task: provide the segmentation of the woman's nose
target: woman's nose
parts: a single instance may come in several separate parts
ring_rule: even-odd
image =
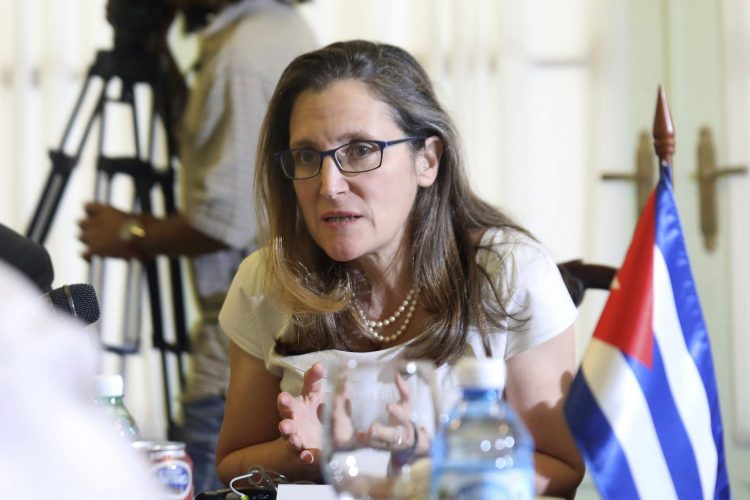
[[[321,167],[320,177],[321,181],[320,192],[323,195],[331,197],[335,196],[348,190],[348,183],[346,178],[338,168],[338,167],[333,157],[328,156],[323,159]]]

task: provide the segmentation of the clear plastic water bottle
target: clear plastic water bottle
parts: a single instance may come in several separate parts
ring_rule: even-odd
[[[109,413],[117,433],[130,441],[136,441],[141,437],[138,428],[134,419],[124,404],[123,400],[124,392],[124,385],[122,375],[98,375],[95,380],[96,404],[102,407]]]
[[[462,398],[450,412],[447,420],[440,425],[432,447],[431,499],[482,500],[532,500],[534,496],[534,468],[533,461],[534,445],[531,436],[511,407],[502,400],[502,393],[505,377],[505,365],[498,360],[486,359],[462,358],[456,366],[458,380],[463,392]]]

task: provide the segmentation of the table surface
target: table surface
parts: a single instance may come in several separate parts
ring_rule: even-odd
[[[335,492],[331,486],[327,485],[312,485],[280,484],[277,494],[277,500],[298,500],[303,497],[306,500],[337,500]],[[535,500],[554,500],[559,497],[537,496]]]
[[[335,492],[330,485],[308,485],[282,484],[278,488],[276,500],[298,500],[303,497],[306,500],[338,500]]]

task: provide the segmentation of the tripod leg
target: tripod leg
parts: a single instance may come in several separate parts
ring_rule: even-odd
[[[184,304],[184,292],[182,274],[181,259],[177,257],[169,257],[170,274],[169,272],[171,288],[176,339],[176,356],[177,354],[179,380],[181,390],[185,385],[185,370],[181,353],[189,353],[189,340],[186,323],[186,314]],[[175,208],[174,192],[171,187],[172,181],[161,183],[166,208],[168,213],[175,213]]]
[[[69,157],[58,151],[51,151],[50,155],[52,162],[52,168],[35,211],[30,225],[26,233],[28,237],[39,244],[43,244],[48,234],[57,207],[58,207],[71,173],[77,162],[76,158]]]
[[[175,197],[175,182],[172,161],[176,156],[176,142],[174,138],[172,119],[173,114],[169,97],[169,89],[165,78],[160,78],[154,86],[154,96],[151,113],[150,153],[152,160],[156,135],[157,124],[161,118],[166,138],[167,159],[166,166],[163,172],[158,178],[158,182],[164,202],[167,215],[177,213]],[[189,353],[190,349],[184,300],[184,292],[182,276],[181,258],[172,256],[169,260],[171,285],[177,352]],[[178,355],[180,386],[184,388],[184,370],[182,364],[182,357]]]
[[[176,341],[173,345],[165,339],[163,308],[164,296],[160,285],[159,258],[144,262],[152,314],[153,336],[153,344],[161,353],[163,387],[168,427],[168,436],[172,437],[176,435],[177,426],[172,416],[172,399],[171,395],[173,387],[168,353],[173,353],[176,358],[178,377],[178,391],[184,387],[184,370],[182,354],[187,351],[187,337],[185,325],[185,314],[183,304],[182,280],[179,259],[175,257],[169,257],[167,269],[171,286],[171,296],[169,302],[172,307]],[[143,172],[148,174],[134,176],[136,187],[136,199],[143,213],[153,213],[151,194],[154,187],[159,187],[167,214],[176,212],[173,188],[174,181],[171,169],[172,152],[168,142],[167,153],[167,175],[156,171],[154,164],[155,141],[157,120],[156,116],[160,98],[157,89],[152,88],[153,95],[149,127],[148,161],[143,162]],[[132,106],[133,114],[134,134],[138,134],[138,117],[136,104],[133,99]],[[170,131],[165,123],[166,134],[170,136]],[[136,142],[137,149],[140,154],[140,142]]]
[[[172,114],[169,109],[169,103],[167,90],[164,79],[158,79],[154,82],[151,105],[148,152],[149,160],[152,166],[156,164],[154,157],[156,149],[158,126],[160,122],[166,138],[166,149],[165,168],[158,170],[154,169],[156,187],[159,189],[166,214],[173,214],[177,212],[175,197],[175,183],[173,165],[175,141],[171,121]],[[169,388],[174,386],[171,382],[173,373],[168,366],[166,352],[172,352],[175,356],[177,365],[178,387],[181,393],[185,386],[185,370],[183,354],[189,352],[189,340],[186,324],[185,300],[182,275],[181,258],[176,256],[167,257],[168,265],[168,277],[171,288],[170,303],[172,307],[172,317],[175,330],[175,343],[171,345],[164,343],[162,347],[162,362],[165,392],[168,398]],[[169,399],[166,404],[170,404]]]
[[[87,119],[83,134],[73,156],[65,153],[65,147],[72,130],[80,118],[79,114],[83,103],[89,91],[93,75],[90,70],[79,94],[73,110],[65,128],[59,149],[49,153],[52,161],[52,169],[48,177],[26,234],[29,238],[38,243],[43,244],[47,236],[55,214],[63,195],[73,169],[79,161],[82,150],[95,119],[101,115],[105,95],[106,83],[100,93],[94,110]]]
[[[162,299],[156,258],[142,262],[146,276],[151,316],[153,347],[159,349],[161,353],[162,372],[165,408],[168,425],[168,434],[173,434],[175,425],[172,412],[171,389],[169,381],[167,353],[170,349],[164,337],[162,309]],[[150,186],[146,186],[137,180],[136,191],[140,206],[143,213],[152,213],[150,194]]]

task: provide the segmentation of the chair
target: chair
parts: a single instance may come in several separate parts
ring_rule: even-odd
[[[582,303],[586,289],[597,289],[608,290],[617,272],[617,268],[603,265],[592,264],[588,264],[579,259],[575,260],[558,263],[558,268],[574,303],[577,307]]]

